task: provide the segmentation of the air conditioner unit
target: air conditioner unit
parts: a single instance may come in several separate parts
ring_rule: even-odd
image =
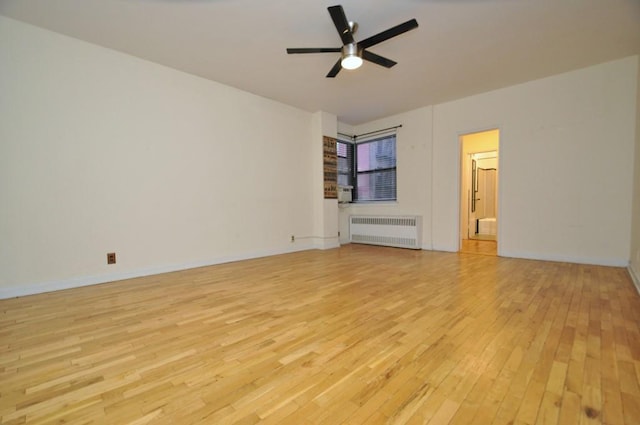
[[[353,186],[338,186],[338,202],[341,203],[348,203],[352,202],[352,192]]]

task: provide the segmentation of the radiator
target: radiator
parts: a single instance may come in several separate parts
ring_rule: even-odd
[[[349,229],[350,241],[353,243],[358,243],[380,245],[414,249],[421,249],[422,223],[422,216],[385,216],[351,215],[349,222]]]

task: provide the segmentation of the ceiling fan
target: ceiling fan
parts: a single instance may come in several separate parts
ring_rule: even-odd
[[[340,36],[343,43],[343,47],[331,48],[287,48],[287,54],[322,53],[341,53],[341,57],[325,77],[330,78],[334,78],[342,68],[349,69],[356,69],[366,60],[388,68],[393,67],[397,62],[368,51],[367,49],[382,42],[418,27],[417,19],[412,19],[361,41],[356,42],[353,35],[357,30],[357,23],[348,21],[341,5],[328,7],[329,13]]]

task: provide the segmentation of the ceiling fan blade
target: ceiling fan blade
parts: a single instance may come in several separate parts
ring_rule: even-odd
[[[397,64],[397,62],[370,52],[366,50],[362,50],[362,59],[369,61],[387,68],[390,68]]]
[[[353,36],[348,22],[342,6],[339,5],[335,6],[327,7],[336,28],[342,40],[343,44],[349,44],[354,42]]]
[[[380,43],[389,39],[418,27],[417,19],[412,19],[373,36],[359,42],[358,41],[358,46],[364,49]]]
[[[288,48],[286,49],[288,54],[295,54],[316,53],[332,53],[341,52],[341,48]]]
[[[341,63],[341,59],[339,59],[335,64],[333,67],[326,76],[328,78],[332,78],[336,77],[336,76],[342,68]]]

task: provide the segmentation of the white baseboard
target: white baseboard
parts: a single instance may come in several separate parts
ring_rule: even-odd
[[[292,244],[291,248],[278,250],[270,250],[248,253],[237,255],[187,263],[167,265],[109,274],[94,276],[85,276],[77,277],[61,280],[42,282],[12,287],[0,288],[0,299],[5,299],[38,294],[105,283],[134,278],[214,265],[257,258],[283,254],[314,249],[329,249],[327,248],[319,248],[308,242]]]
[[[340,242],[338,237],[336,236],[337,237],[319,238],[314,238],[314,247],[317,249],[323,250],[332,249],[340,247]]]
[[[0,299],[6,299],[99,284],[140,277],[220,264],[289,253],[314,249],[319,249],[323,250],[337,248],[341,245],[338,239],[318,239],[314,241],[309,240],[297,242],[287,249],[261,251],[182,264],[174,264],[96,276],[85,276],[53,281],[42,282],[14,287],[0,288]],[[592,259],[552,256],[543,256],[523,253],[501,252],[499,256],[537,260],[599,265],[619,267],[626,267],[636,288],[640,295],[640,273],[636,272],[629,263],[615,260]],[[430,250],[450,252],[457,252],[450,247],[423,247],[424,250]]]
[[[583,264],[607,266],[614,267],[628,267],[628,260],[623,259],[588,258],[557,255],[551,255],[535,253],[508,251],[499,250],[498,255],[503,257],[527,259],[534,260]]]
[[[427,248],[427,250],[430,250],[444,252],[458,252],[459,250],[459,246],[447,245],[432,244],[430,248]]]
[[[535,253],[530,253],[498,250],[498,256],[511,258],[515,258],[531,260],[558,262],[607,266],[616,267],[628,267],[628,261],[621,259],[612,259],[590,258],[550,255],[542,255]],[[423,245],[423,250],[431,250],[445,252],[457,252],[460,250],[451,246],[444,246],[446,245],[429,247]],[[637,281],[639,280],[635,279],[636,285],[638,287]]]
[[[629,264],[627,268],[628,271],[633,283],[636,288],[636,289],[639,295],[640,293],[640,273],[636,272],[631,264]]]

